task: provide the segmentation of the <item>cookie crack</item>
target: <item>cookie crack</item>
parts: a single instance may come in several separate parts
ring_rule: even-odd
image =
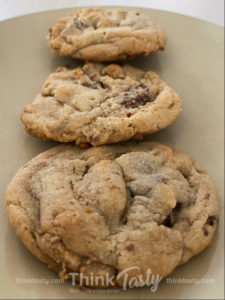
[[[30,195],[32,199],[32,201],[35,207],[36,207],[37,217],[37,228],[40,228],[41,226],[40,221],[41,223],[40,214],[40,207],[41,203],[40,199],[37,195],[33,190],[30,184],[27,188],[27,190]]]
[[[127,119],[127,125],[129,132],[129,138],[131,139],[136,136],[138,129],[131,117],[135,116],[136,114],[140,113],[140,109],[147,107],[158,99],[159,95],[163,92],[165,88],[164,84],[156,83],[159,88],[159,92],[155,95],[151,95],[149,92],[149,87],[137,79],[135,84],[132,86],[128,86],[127,91],[123,91],[124,97],[120,102],[117,98],[121,95],[114,96],[110,95],[109,88],[105,87],[106,91],[103,99],[99,105],[93,104],[87,112],[91,115],[90,118],[84,119],[83,117],[83,122],[76,123],[76,129],[70,129],[70,124],[73,125],[73,119],[76,119],[76,114],[82,113],[82,111],[74,107],[70,101],[65,103],[57,99],[53,91],[46,96],[42,94],[43,100],[49,97],[59,106],[61,113],[65,114],[64,107],[69,107],[73,110],[66,109],[66,113],[69,119],[66,123],[60,122],[59,114],[50,117],[46,117],[48,125],[52,123],[49,118],[53,119],[60,124],[55,127],[51,125],[48,126],[48,133],[53,139],[68,140],[77,140],[78,145],[82,140],[83,142],[98,143],[99,138],[101,140],[100,133],[101,128],[99,128],[98,124],[102,124],[104,119],[107,119],[107,125],[110,129],[108,135],[104,139],[110,140],[114,135],[114,130],[113,130],[115,122],[109,119],[112,117],[114,121],[122,119]],[[65,133],[60,139],[58,136],[57,131],[65,127]],[[119,106],[111,111],[111,101]],[[156,128],[160,130],[160,120],[156,120]],[[95,84],[96,84],[88,73],[84,74]],[[104,81],[101,76],[101,70],[100,73],[100,86]],[[135,87],[139,87],[137,91],[133,94],[132,90]],[[124,107],[124,109],[121,116],[121,107]],[[154,80],[149,79],[154,85]],[[97,126],[97,131],[92,130]],[[110,113],[107,111],[110,107]],[[73,81],[72,77],[69,81]],[[133,112],[130,112],[131,108]],[[127,93],[130,94],[126,96]],[[39,122],[38,120],[34,122]]]
[[[94,41],[90,39],[89,43],[85,44],[84,46],[74,50],[71,54],[71,56],[78,54],[79,54],[79,52],[90,47],[100,45],[112,45],[118,49],[119,51],[120,49],[120,47],[116,43],[122,39],[131,38],[135,39],[135,41],[142,41],[146,42],[146,38],[143,36],[138,35],[138,30],[133,29],[133,32],[136,32],[137,35],[135,36],[128,35],[126,36],[122,36],[122,37],[118,35],[118,36],[111,38],[113,39],[102,40],[98,42],[97,41],[93,42]],[[67,43],[73,46],[74,47],[72,39],[70,42],[67,37],[62,35],[57,37],[62,37],[65,43]],[[160,37],[158,32],[156,35],[157,40],[156,42],[158,48],[160,44],[159,41]],[[123,53],[121,51],[121,55],[123,54],[129,56],[129,55],[127,52]],[[99,34],[101,35],[101,34],[100,30],[97,29]],[[141,53],[143,52],[143,49],[142,49],[138,52]],[[103,34],[102,32],[103,36],[100,37],[103,38],[104,36],[104,32]],[[137,55],[139,53],[137,53],[133,55]],[[85,35],[87,34],[82,34]]]

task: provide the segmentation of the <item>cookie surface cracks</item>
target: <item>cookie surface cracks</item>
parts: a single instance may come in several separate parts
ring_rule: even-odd
[[[105,10],[100,8],[87,8],[71,12],[67,17],[59,19],[54,26],[50,29],[50,33],[47,37],[48,44],[52,52],[56,55],[65,56],[69,56],[87,61],[92,61],[103,62],[129,59],[137,55],[147,55],[158,50],[164,50],[166,42],[166,34],[160,26],[152,23],[148,16],[142,13],[131,11],[127,11],[116,9]]]
[[[129,273],[130,278],[141,274],[145,276],[147,268],[151,269],[153,273],[165,277],[179,265],[185,262],[201,251],[210,243],[214,233],[218,219],[218,204],[215,189],[209,177],[201,167],[184,153],[176,151],[159,144],[145,142],[138,145],[130,144],[93,148],[82,151],[73,146],[59,146],[39,155],[19,170],[9,186],[6,194],[7,210],[10,221],[25,244],[32,253],[59,273],[61,277],[66,278],[70,272],[81,272],[89,276],[92,273],[96,275],[116,274],[130,267],[137,266],[138,268]],[[115,285],[122,285],[122,281],[115,279]]]
[[[115,143],[158,131],[170,125],[177,117],[181,110],[180,100],[177,94],[164,82],[159,77],[155,72],[145,72],[127,65],[122,67],[114,64],[108,65],[88,63],[81,68],[72,69],[64,68],[60,68],[55,72],[51,74],[43,86],[42,91],[36,98],[33,103],[26,106],[21,116],[22,121],[25,125],[26,130],[32,135],[45,139],[51,139],[56,141],[65,142],[76,141],[77,144],[88,143],[95,145],[99,145],[111,143]]]

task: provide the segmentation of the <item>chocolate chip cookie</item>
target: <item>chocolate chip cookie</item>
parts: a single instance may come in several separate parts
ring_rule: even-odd
[[[137,55],[147,55],[151,52],[164,49],[166,42],[166,34],[160,26],[152,23],[147,15],[132,10],[128,11],[117,9],[86,8],[72,12],[66,17],[61,19],[51,28],[47,39],[49,47],[54,54],[62,56],[69,56],[87,61],[96,61],[100,62],[118,60],[125,60],[133,57]]]
[[[138,143],[131,142],[118,145],[95,147],[83,150],[71,145],[62,145],[49,150],[37,156],[21,168],[9,184],[6,194],[7,212],[11,223],[24,243],[31,252],[55,271],[63,278],[76,277],[79,282],[81,273],[89,278],[96,276],[110,276],[112,284],[108,286],[103,282],[96,284],[94,280],[84,283],[90,286],[107,287],[124,285],[124,275],[130,280],[141,278],[146,279],[147,270],[160,278],[167,276],[178,266],[186,262],[210,244],[218,223],[218,204],[215,188],[205,170],[186,154],[157,143],[146,142]]]
[[[156,73],[150,71],[146,72],[128,65],[122,66],[115,64],[106,65],[97,63],[88,63],[81,67],[70,69],[66,67],[61,67],[51,74],[45,83],[40,94],[36,98],[33,103],[26,106],[22,114],[21,119],[25,126],[27,132],[34,136],[44,139],[49,139],[61,142],[70,142],[75,141],[79,145],[87,143],[94,145],[99,145],[124,141],[161,130],[171,124],[177,117],[181,110],[181,104],[178,95],[164,82],[160,78]]]

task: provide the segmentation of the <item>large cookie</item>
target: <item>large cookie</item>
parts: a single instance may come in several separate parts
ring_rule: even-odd
[[[22,121],[25,125],[26,129],[31,135],[45,139],[51,139],[56,141],[65,142],[76,141],[77,144],[89,143],[93,145],[100,145],[110,143],[114,143],[127,140],[158,131],[170,125],[177,117],[182,109],[178,95],[164,82],[159,77],[155,72],[145,72],[127,65],[122,67],[114,64],[106,65],[95,63],[87,63],[82,68],[70,69],[65,67],[59,68],[49,76],[42,89],[41,93],[36,98],[33,103],[26,106],[21,117]]]
[[[47,40],[52,52],[57,55],[64,56],[71,56],[78,59],[101,62],[105,61],[122,60],[134,57],[136,55],[147,55],[151,52],[164,49],[166,42],[166,34],[159,25],[153,24],[148,15],[133,11],[128,11],[117,9],[86,8],[71,12],[68,16],[59,20],[50,30]]]
[[[218,203],[214,186],[206,172],[195,161],[185,154],[162,145],[149,142],[144,142],[139,144],[129,143],[90,148],[83,151],[75,146],[63,145],[56,147],[37,156],[19,170],[9,185],[6,194],[6,202],[8,215],[11,223],[28,249],[42,261],[58,272],[61,277],[68,278],[70,273],[77,273],[76,280],[80,278],[78,274],[92,278],[96,276],[113,277],[113,286],[120,286],[124,284],[124,276],[133,281],[141,274],[145,280],[148,273],[159,277],[165,277],[177,267],[187,261],[210,244],[217,225],[218,217]],[[101,282],[96,285],[94,280],[84,283],[88,285],[113,287]]]

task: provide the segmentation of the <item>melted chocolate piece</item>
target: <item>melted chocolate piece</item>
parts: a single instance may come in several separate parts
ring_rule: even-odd
[[[155,101],[150,97],[149,93],[149,89],[145,84],[141,83],[132,87],[124,94],[124,98],[122,102],[120,103],[123,105],[127,108],[135,108],[141,105],[145,105],[148,101],[149,102]]]
[[[182,206],[183,205],[179,202],[178,201],[174,209],[177,213],[178,212],[181,210]]]
[[[206,224],[210,226],[214,226],[214,222],[216,221],[217,223],[217,217],[212,215],[213,216],[209,216],[206,222]]]
[[[205,236],[208,236],[209,233],[207,229],[205,228],[203,228],[203,232]]]
[[[162,226],[163,225],[170,228],[174,225],[173,224],[172,220],[171,215],[168,215],[166,219],[162,222]]]

